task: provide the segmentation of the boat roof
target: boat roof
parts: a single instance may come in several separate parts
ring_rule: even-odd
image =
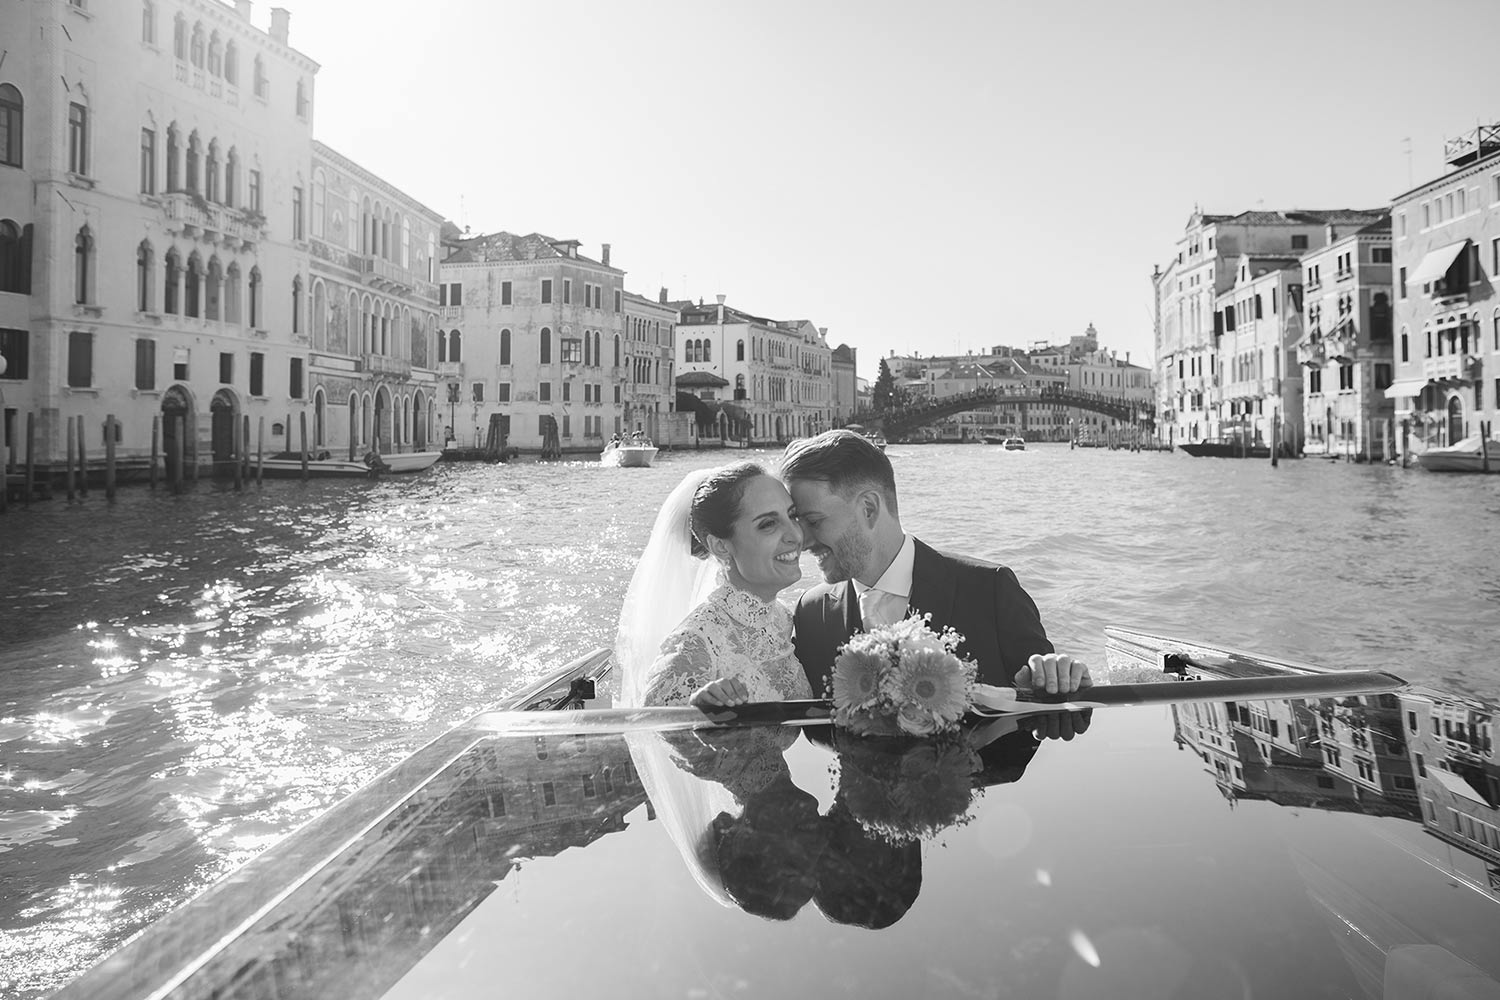
[[[982,721],[946,741],[852,739],[808,718],[717,727],[691,709],[489,712],[448,733],[116,952],[58,997],[490,997],[499,990],[525,997],[799,996],[817,989],[866,996],[1396,996],[1389,984],[1463,977],[1500,988],[1500,838],[1490,705],[1403,690],[1298,701],[1217,697],[1214,687],[1184,683],[1172,703],[1097,709],[1074,740],[1037,740],[1024,716]],[[1225,660],[1220,676],[1258,684],[1259,673]]]

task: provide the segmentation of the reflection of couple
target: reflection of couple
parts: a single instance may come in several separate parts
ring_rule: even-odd
[[[693,704],[703,707],[821,696],[838,650],[854,632],[919,613],[930,614],[933,629],[952,628],[966,639],[957,652],[977,662],[979,683],[1016,684],[1065,695],[1091,683],[1081,662],[1054,653],[1034,604],[1008,568],[935,551],[904,531],[900,522],[894,475],[888,457],[864,437],[849,431],[830,431],[787,447],[778,478],[749,461],[689,474],[664,503],[625,597],[616,649],[623,706]],[[801,579],[799,560],[804,547],[815,557],[826,582],[803,593],[794,616],[775,600],[779,592]]]

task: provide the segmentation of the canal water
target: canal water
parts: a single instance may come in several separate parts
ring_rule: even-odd
[[[612,643],[618,605],[659,503],[687,470],[740,455],[709,452],[663,455],[651,470],[604,468],[595,463],[438,466],[425,475],[372,482],[275,481],[239,493],[203,482],[183,497],[135,488],[70,504],[59,499],[0,515],[0,998],[35,997],[59,987],[130,935],[442,731],[579,653]],[[1056,647],[1103,664],[1103,626],[1115,623],[1346,668],[1378,667],[1457,692],[1500,699],[1500,479],[1311,460],[1266,463],[1040,445],[1018,454],[984,446],[891,446],[906,526],[933,544],[1010,564],[1038,604]]]

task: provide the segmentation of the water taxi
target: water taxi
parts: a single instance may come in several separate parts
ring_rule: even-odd
[[[306,464],[306,474],[310,477],[367,478],[385,473],[407,473],[424,471],[436,463],[442,456],[442,451],[427,451],[378,454],[372,451],[357,459],[339,458],[324,449],[309,454]],[[303,474],[304,464],[301,452],[289,451],[275,454],[262,459],[263,474],[268,477],[281,478],[300,478]]]

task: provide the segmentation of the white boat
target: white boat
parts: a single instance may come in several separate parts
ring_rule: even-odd
[[[1025,439],[1017,436],[1006,437],[1001,446],[1008,451],[1024,451],[1026,447]]]
[[[368,453],[363,457],[354,459],[336,458],[327,449],[310,453],[307,465],[307,476],[325,478],[329,477],[352,478],[370,477],[385,473],[407,473],[424,471],[441,459],[441,451],[426,451],[382,454]],[[298,478],[302,476],[303,462],[299,452],[282,452],[263,459],[263,474],[275,478]]]
[[[629,467],[645,468],[650,466],[658,451],[656,447],[644,442],[619,443],[611,441],[603,450],[600,455],[601,464]]]
[[[1449,446],[1429,447],[1416,456],[1420,466],[1428,471],[1443,472],[1485,472],[1483,456],[1481,451],[1482,439],[1479,435],[1474,435]],[[1500,474],[1500,441],[1492,438],[1487,442],[1488,462],[1488,472]]]

